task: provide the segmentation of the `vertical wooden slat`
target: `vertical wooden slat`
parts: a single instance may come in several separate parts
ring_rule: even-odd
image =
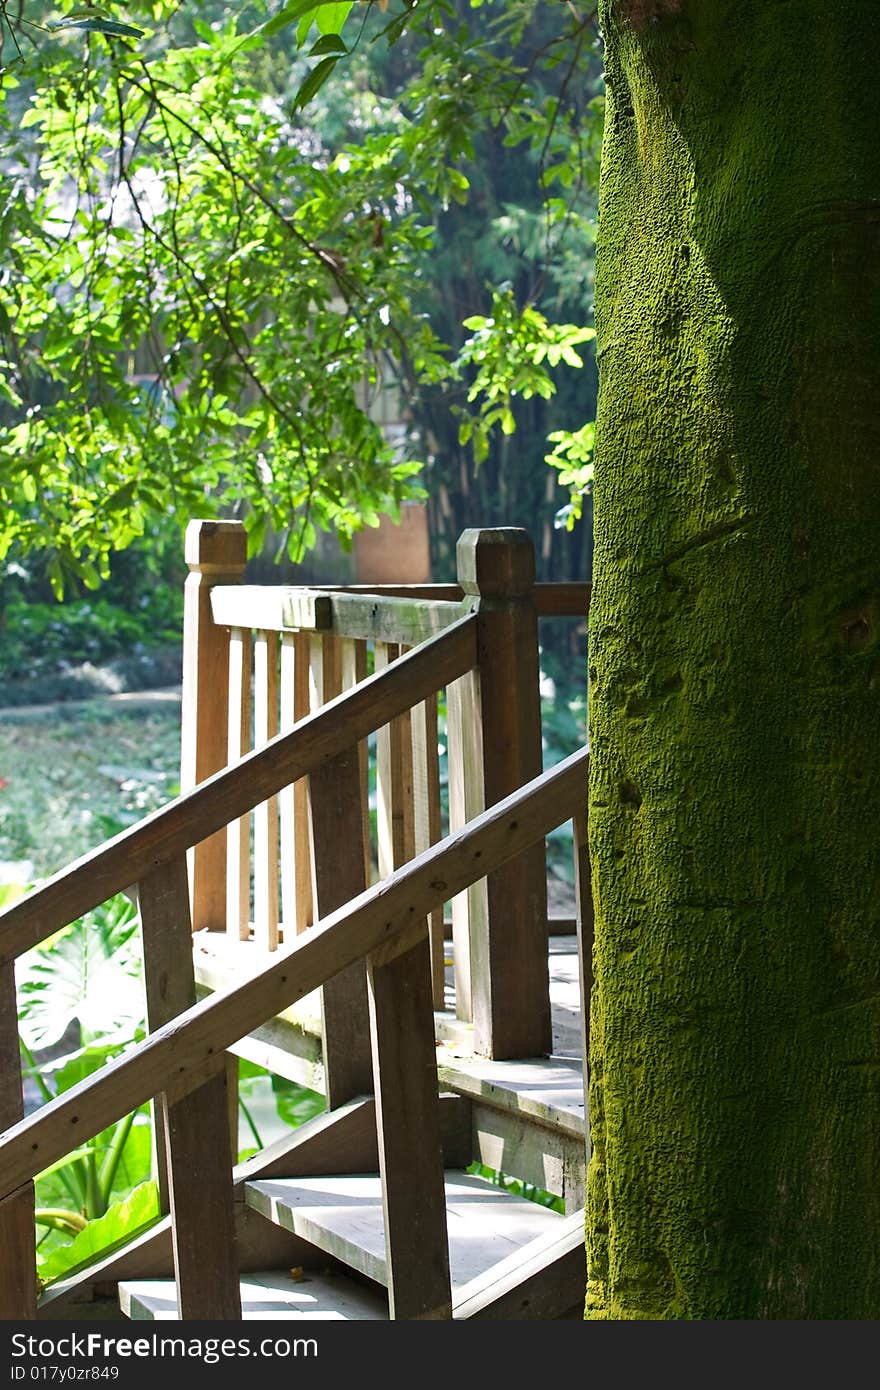
[[[293,786],[294,837],[294,887],[296,932],[300,933],[312,925],[315,919],[314,908],[314,890],[311,861],[308,783],[306,778],[301,778]],[[310,710],[310,642],[308,633],[298,632],[293,636],[294,722],[306,716]]]
[[[372,857],[369,814],[369,749],[367,740],[361,740],[358,745],[358,754],[363,815],[362,819],[363,831],[362,835],[365,870],[365,881],[368,886],[372,881]],[[349,690],[362,681],[367,674],[367,645],[364,639],[342,639],[341,646],[342,690]]]
[[[353,746],[310,775],[311,840],[317,911],[320,918],[357,896],[366,886],[363,859],[357,848],[361,842],[361,821],[360,776],[357,749]],[[327,1105],[331,1109],[359,1095],[370,1093],[373,1085],[365,965],[359,960],[337,974],[322,987],[323,1056]]]
[[[469,672],[447,687],[447,766],[450,833],[460,829],[484,809],[484,802],[480,740],[480,713],[478,680],[475,672]],[[473,1020],[473,1001],[471,947],[472,940],[486,933],[487,908],[486,880],[481,880],[452,899],[452,931],[456,1016],[463,1021]]]
[[[37,1297],[34,1207],[34,1185],[29,1181],[0,1203],[0,1318],[7,1320],[30,1320],[35,1318]],[[0,964],[0,1130],[12,1126],[23,1117],[23,1099],[14,964]]]
[[[390,1314],[392,1319],[448,1319],[452,1317],[442,1146],[440,1131],[429,939],[426,928],[420,930],[414,943],[390,958],[377,952],[368,962],[370,1014],[380,1167],[382,1183]]]
[[[183,1320],[240,1320],[241,1313],[234,1226],[232,1160],[225,1054],[218,1054],[218,1073],[183,1099],[172,1104],[162,1097],[175,1266],[180,1316]],[[139,882],[139,899],[143,936],[148,1028],[153,1031],[196,1003],[186,862],[180,857],[156,868]]]
[[[411,714],[413,773],[414,841],[415,854],[419,854],[441,838],[441,821],[437,725],[438,701],[436,695],[412,708]],[[428,921],[431,952],[431,967],[434,1007],[441,1011],[445,1005],[445,949],[442,905],[431,913]]]
[[[279,863],[282,931],[286,940],[291,941],[296,931],[296,875],[295,784],[291,784],[281,790],[278,797],[279,833]],[[280,667],[280,708],[279,731],[284,732],[295,724],[295,657],[294,636],[293,632],[283,632],[281,638]]]
[[[384,878],[414,856],[415,844],[411,715],[407,710],[377,731],[377,831],[379,876]],[[375,647],[375,671],[383,670],[402,653],[400,646],[376,642]]]
[[[241,522],[192,520],[186,529],[185,556],[190,572],[185,585],[184,604],[180,790],[187,791],[223,767],[227,758],[228,630],[213,624],[209,591],[214,584],[239,582],[244,574],[246,558],[246,535]],[[226,931],[226,870],[227,832],[222,829],[190,850],[193,928]]]
[[[533,599],[534,551],[527,531],[517,528],[464,531],[457,545],[458,580],[465,594],[476,598],[481,750],[485,803],[488,808],[542,772],[542,759],[537,620]],[[543,840],[487,877],[488,912],[484,930],[471,922],[471,949],[474,1045],[477,1054],[501,1059],[540,1056],[552,1051],[552,1038],[548,975],[546,854]]]
[[[274,951],[278,944],[278,861],[279,857],[277,797],[272,796],[254,809],[254,940],[268,951]],[[254,645],[254,744],[259,748],[278,733],[278,643],[276,634],[261,631],[256,634]]]
[[[228,745],[227,762],[232,765],[250,748],[251,635],[248,630],[233,628],[230,633],[229,662]],[[227,868],[227,932],[233,940],[247,940],[250,933],[250,816],[244,816],[228,825]]]

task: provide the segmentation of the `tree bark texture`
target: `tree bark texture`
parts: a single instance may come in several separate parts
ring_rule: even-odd
[[[605,0],[601,5],[608,89],[599,225],[596,309],[600,382],[595,491],[595,577],[590,616],[590,854],[597,903],[592,1030],[587,1317],[602,1318],[872,1319],[880,1316],[880,252],[880,9],[870,0]]]

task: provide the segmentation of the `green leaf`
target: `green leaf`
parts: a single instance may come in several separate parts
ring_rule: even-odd
[[[314,0],[292,0],[289,4],[285,5],[279,13],[266,23],[261,32],[266,37],[272,36],[291,24],[298,21],[306,14],[313,15],[317,7]]]
[[[99,32],[115,36],[141,37],[145,34],[144,30],[134,26],[100,17],[78,18],[71,17],[48,25],[49,30],[56,31],[74,29],[90,32]]]
[[[310,72],[297,93],[293,103],[293,110],[299,110],[303,109],[329,77],[339,59],[337,55],[325,58]]]
[[[126,1199],[111,1206],[104,1216],[90,1221],[85,1229],[72,1242],[53,1251],[49,1257],[39,1265],[38,1272],[44,1281],[50,1282],[88,1264],[154,1222],[160,1216],[157,1185],[153,1180],[138,1185]]]
[[[123,1032],[130,1037],[142,1022],[144,1009],[139,959],[123,949],[137,929],[135,909],[127,899],[120,897],[76,922],[47,949],[38,948],[23,955],[19,969],[19,1015],[21,1032],[29,1048],[42,1048],[58,1041],[75,1018],[87,1037]]]
[[[316,56],[333,53],[339,55],[347,54],[348,50],[345,44],[338,34],[333,33],[323,35],[311,48],[309,56]]]
[[[339,34],[353,6],[353,0],[341,3],[328,3],[324,0],[318,7],[316,19],[319,30],[322,34]]]

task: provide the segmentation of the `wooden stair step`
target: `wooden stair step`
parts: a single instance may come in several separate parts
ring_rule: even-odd
[[[246,1201],[266,1218],[289,1230],[378,1283],[387,1285],[381,1183],[377,1174],[316,1178],[296,1178],[253,1181],[245,1185]],[[469,1283],[564,1219],[559,1214],[466,1172],[446,1171],[445,1182],[451,1282],[453,1289]]]
[[[243,1320],[305,1319],[310,1320],[388,1320],[388,1305],[384,1292],[356,1281],[341,1273],[305,1270],[296,1278],[287,1272],[250,1273],[240,1281]],[[119,1285],[119,1302],[124,1315],[135,1320],[179,1320],[176,1287],[173,1280],[146,1279],[121,1281]]]

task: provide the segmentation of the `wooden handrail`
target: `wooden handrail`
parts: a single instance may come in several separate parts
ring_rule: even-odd
[[[448,602],[425,598],[419,595],[408,597],[278,586],[236,585],[214,587],[211,592],[211,607],[214,623],[234,628],[251,628],[275,632],[292,630],[331,631],[339,637],[371,639],[417,645],[451,625],[467,613],[461,599]]]
[[[0,963],[14,959],[50,934],[131,885],[145,874],[245,814],[266,799],[323,764],[388,721],[471,669],[476,664],[475,619],[467,616],[406,655],[380,674],[370,677],[261,747],[75,862],[0,914]]]
[[[428,912],[482,876],[510,860],[579,810],[586,795],[587,749],[582,749],[524,786],[302,934],[260,974],[187,1010],[141,1043],[0,1136],[0,1200],[5,1199],[45,1167],[71,1151],[77,1144],[161,1092],[176,1100],[196,1089],[223,1064],[224,1051],[246,1034],[314,990],[346,966],[405,936],[410,925],[423,923]]]
[[[210,598],[213,621],[221,626],[279,631],[290,630],[333,631],[340,636],[416,644],[462,617],[463,590],[458,584],[441,585],[378,586],[343,586],[323,585],[319,587],[247,585],[217,585],[212,588]],[[534,584],[531,592],[538,617],[585,617],[589,607],[591,586],[583,582]]]

